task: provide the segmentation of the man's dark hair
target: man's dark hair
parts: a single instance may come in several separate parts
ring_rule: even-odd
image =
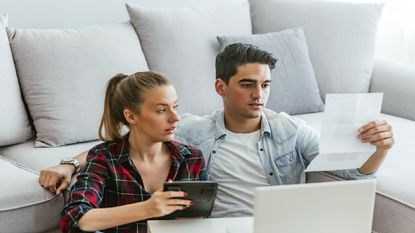
[[[271,70],[275,67],[277,60],[271,53],[261,49],[254,45],[242,43],[234,43],[226,46],[224,50],[217,55],[215,67],[216,67],[216,79],[222,79],[227,85],[231,76],[235,75],[239,66],[249,63],[257,63],[270,65],[269,66]]]

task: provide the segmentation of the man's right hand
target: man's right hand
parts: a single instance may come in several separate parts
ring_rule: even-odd
[[[41,170],[40,173],[39,180],[39,184],[43,187],[50,190],[53,193],[57,195],[61,193],[64,189],[68,187],[70,183],[72,175],[75,171],[75,167],[73,165],[67,164],[61,164],[56,166],[55,166]]]

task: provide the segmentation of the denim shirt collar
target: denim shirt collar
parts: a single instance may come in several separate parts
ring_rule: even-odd
[[[215,140],[218,140],[219,138],[226,137],[227,134],[224,119],[224,110],[219,110],[221,111],[217,111],[212,114],[214,116],[211,118],[215,119],[216,125],[216,131]],[[261,125],[260,129],[261,133],[260,132],[260,136],[262,139],[264,135],[266,132],[269,136],[271,133],[271,131],[268,120],[265,113],[263,111],[261,114]]]

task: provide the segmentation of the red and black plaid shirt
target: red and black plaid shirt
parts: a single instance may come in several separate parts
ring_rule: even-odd
[[[93,208],[120,206],[145,201],[151,197],[151,193],[147,192],[144,188],[143,182],[140,175],[137,171],[129,155],[128,134],[123,140],[115,142],[106,142],[98,145],[89,151],[87,158],[86,165],[81,174],[77,177],[77,181],[71,189],[67,203],[62,212],[62,217],[60,222],[60,226],[63,232],[82,232],[78,226],[79,219],[88,211]],[[195,148],[172,141],[170,142],[165,142],[173,159],[173,162],[166,180],[186,181],[207,180],[207,174],[204,160],[202,152]],[[143,233],[147,233],[147,221],[139,221],[105,230],[104,232]]]

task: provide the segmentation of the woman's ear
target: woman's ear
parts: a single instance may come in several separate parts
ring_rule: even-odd
[[[135,124],[136,122],[136,117],[134,113],[130,110],[129,109],[125,109],[123,112],[124,117],[129,124]]]
[[[217,93],[221,96],[224,96],[225,94],[226,85],[224,81],[221,79],[216,79],[215,84],[215,89]]]

